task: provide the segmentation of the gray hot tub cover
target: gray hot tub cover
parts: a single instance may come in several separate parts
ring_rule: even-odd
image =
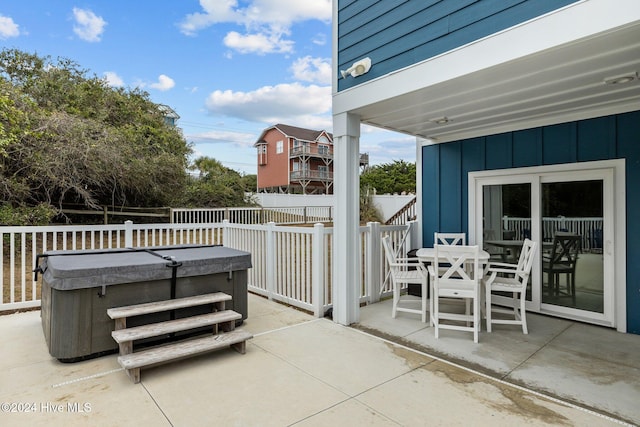
[[[251,253],[221,246],[207,246],[186,245],[182,246],[103,250],[63,251],[47,251],[41,258],[39,267],[43,274],[43,278],[53,289],[68,290],[99,287],[125,283],[171,279],[173,269],[168,266],[174,261],[181,264],[177,269],[177,277],[187,277],[245,270],[251,267]],[[157,256],[144,250],[152,250]],[[169,257],[165,260],[160,256]]]

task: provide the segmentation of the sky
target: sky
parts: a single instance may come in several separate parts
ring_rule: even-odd
[[[73,60],[89,73],[105,79],[110,86],[143,89],[149,93],[152,102],[169,105],[180,117],[178,124],[194,152],[193,157],[208,156],[241,173],[255,174],[257,170],[256,150],[253,146],[263,130],[277,123],[332,132],[331,103],[331,0],[93,0],[0,0],[0,47],[20,50],[56,59],[60,57]],[[360,152],[369,154],[371,164],[389,163],[396,160],[415,162],[415,138],[367,126],[361,126]]]

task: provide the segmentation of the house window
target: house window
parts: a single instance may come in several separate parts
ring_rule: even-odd
[[[284,144],[282,140],[281,141],[277,141],[276,146],[276,153],[279,154],[283,153],[284,151]]]
[[[319,145],[318,147],[318,151],[320,155],[328,155],[329,153],[329,147],[325,145]]]

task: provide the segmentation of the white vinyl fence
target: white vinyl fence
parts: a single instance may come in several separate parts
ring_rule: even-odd
[[[40,276],[37,281],[33,272],[37,256],[51,250],[75,250],[180,245],[185,244],[220,244],[252,253],[252,266],[248,273],[248,286],[250,291],[303,309],[321,317],[331,305],[331,249],[334,244],[333,229],[320,224],[309,227],[278,226],[273,223],[262,225],[233,224],[229,222],[192,224],[136,224],[129,221],[122,225],[54,226],[36,227],[0,227],[0,234],[3,244],[0,250],[3,266],[0,282],[1,297],[0,312],[40,306]],[[378,301],[380,297],[390,294],[391,289],[380,243],[381,236],[389,235],[401,254],[412,248],[408,237],[411,224],[400,226],[383,226],[378,223],[370,223],[360,228],[361,240],[361,301],[367,303]]]
[[[257,207],[235,208],[175,208],[171,209],[170,216],[172,223],[188,224],[199,223],[221,223],[225,220],[231,223],[240,224],[264,224],[272,222],[280,224],[309,224],[329,222],[333,221],[333,208],[330,206],[299,206],[297,207],[275,207],[267,208]]]

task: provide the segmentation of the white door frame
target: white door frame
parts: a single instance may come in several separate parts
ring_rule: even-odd
[[[533,292],[531,305],[543,313],[547,313],[562,317],[568,317],[617,328],[621,332],[626,332],[626,240],[625,159],[575,163],[532,167],[473,172],[468,174],[469,216],[469,240],[471,244],[482,244],[482,189],[484,185],[514,183],[532,183],[532,202],[540,200],[539,183],[568,176],[567,172],[583,178],[588,177],[591,171],[596,179],[601,179],[606,171],[611,175],[613,191],[604,191],[605,210],[609,209],[608,220],[612,228],[608,238],[603,243],[603,251],[606,263],[608,258],[612,264],[607,267],[612,269],[613,283],[612,296],[610,300],[605,299],[605,303],[610,305],[604,309],[614,310],[610,318],[594,319],[581,319],[567,311],[541,304],[539,292]],[[540,225],[538,221],[532,221],[531,228],[532,239],[540,242]],[[532,279],[540,287],[540,261],[533,264]],[[540,218],[539,203],[532,204],[531,218]]]

